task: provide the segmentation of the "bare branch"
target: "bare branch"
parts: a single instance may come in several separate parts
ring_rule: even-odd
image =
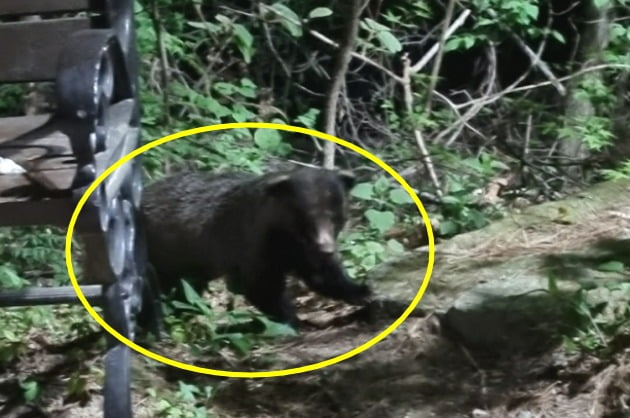
[[[561,96],[566,95],[566,88],[560,83],[547,64],[540,58],[540,54],[536,54],[518,35],[510,31],[509,33],[512,38],[528,57],[531,61],[531,65],[537,68],[549,79],[551,83],[556,89]],[[497,13],[492,9],[488,9],[488,13],[492,18],[497,18]],[[548,27],[550,26],[551,20],[551,14],[549,17]]]
[[[432,94],[435,89],[444,53],[444,46],[449,35],[449,24],[452,18],[455,4],[455,0],[449,0],[445,14],[442,33],[438,44],[438,52],[431,72],[425,105],[425,111],[427,115],[430,115]]]
[[[418,128],[414,128],[414,136],[419,149],[422,161],[436,190],[436,194],[441,198],[443,194],[441,190],[440,184],[427,148],[421,132]],[[411,70],[409,57],[406,53],[402,58],[403,64],[403,85],[405,106],[407,114],[411,115],[413,111],[413,98],[411,84]]]
[[[452,124],[450,130],[454,131],[450,138],[446,142],[447,147],[451,145],[459,135],[467,122],[482,110],[485,104],[482,100],[470,108],[460,120],[454,124]],[[492,44],[489,49],[489,60],[490,62],[489,79],[484,97],[488,97],[491,91],[494,86],[497,75],[496,66],[496,50]],[[449,132],[449,128],[440,134],[435,140],[436,142],[445,136],[445,132]]]
[[[410,73],[413,74],[417,73],[425,67],[428,63],[436,54],[440,48],[439,43],[435,43],[432,47],[419,61],[410,68]],[[469,9],[465,9],[458,17],[448,28],[448,30],[444,34],[445,38],[450,37],[458,28],[462,26],[467,18],[471,12]]]
[[[323,120],[324,131],[331,135],[335,135],[335,127],[337,119],[337,110],[340,92],[345,82],[345,78],[349,63],[351,59],[351,55],[358,33],[360,19],[360,15],[366,3],[364,0],[352,0],[348,7],[349,20],[346,26],[338,52],[336,65],[332,75],[332,81],[328,92],[324,109]],[[324,145],[324,167],[330,169],[334,168],[336,144],[328,140]]]
[[[352,57],[360,60],[367,64],[372,66],[378,69],[397,81],[402,83],[402,78],[375,61],[355,51],[354,50],[351,54]],[[329,45],[339,49],[339,44],[317,31],[313,30],[309,30],[309,33],[314,37]]]
[[[162,87],[162,98],[164,107],[167,111],[163,112],[166,117],[168,123],[170,123],[170,113],[168,112],[169,104],[167,88],[169,81],[169,67],[166,49],[163,38],[163,34],[157,0],[153,0],[151,6],[151,18],[156,36],[156,44],[158,50],[161,70],[160,73],[160,79]]]

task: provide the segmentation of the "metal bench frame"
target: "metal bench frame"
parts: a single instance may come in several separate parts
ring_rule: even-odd
[[[0,118],[0,157],[11,159],[27,171],[21,174],[0,174],[0,226],[51,225],[66,227],[76,203],[86,189],[107,167],[138,146],[140,134],[140,107],[138,97],[138,71],[132,0],[0,0],[0,82],[17,83],[52,81],[56,86],[55,111],[51,114]],[[135,337],[136,318],[144,320],[143,326],[158,334],[160,322],[159,300],[153,286],[147,278],[146,251],[141,225],[136,222],[142,191],[141,161],[137,157],[111,174],[93,194],[81,213],[76,229],[77,237],[84,245],[85,261],[81,280],[83,292],[92,303],[102,306],[105,320],[120,333],[130,339]],[[105,359],[104,414],[106,418],[132,418],[130,388],[130,349],[109,335]],[[31,288],[0,292],[0,307],[79,302],[71,286],[53,288]],[[24,19],[35,14],[38,19]]]

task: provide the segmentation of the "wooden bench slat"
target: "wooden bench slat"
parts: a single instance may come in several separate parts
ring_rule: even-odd
[[[61,12],[76,12],[88,10],[89,6],[89,0],[0,0],[0,16],[41,14]]]
[[[63,228],[67,227],[71,216],[76,206],[76,201],[71,198],[54,198],[36,200],[31,197],[26,200],[15,200],[3,203],[0,202],[0,226],[16,226],[45,225],[58,226]],[[93,230],[98,227],[98,216],[95,209],[91,206],[86,205],[81,212],[81,218],[85,219],[85,222],[77,222],[77,229],[81,229],[84,225],[87,229]]]
[[[6,23],[0,24],[0,40],[2,40],[2,49],[0,57],[0,82],[50,81],[56,78],[58,60],[60,52],[66,43],[66,39],[73,33],[79,30],[90,28],[90,20],[86,17],[80,18],[70,18]]]
[[[49,116],[43,115],[37,117],[29,116],[0,119],[0,156],[10,159],[24,168],[35,181],[50,190],[70,190],[77,167],[69,138],[57,128],[54,121],[50,123]],[[110,107],[108,117],[109,132],[106,141],[106,150],[95,155],[97,173],[101,173],[114,162],[137,147],[138,128],[129,128],[129,120],[134,104],[132,100],[124,100]],[[0,203],[15,200],[15,195],[12,190],[20,191],[32,184],[31,179],[20,175],[0,175]],[[112,193],[117,190],[122,177],[131,169],[131,164],[126,164],[111,175],[106,181],[108,192]]]
[[[35,287],[13,290],[4,290],[0,289],[0,307],[34,306],[39,305],[68,304],[77,304],[81,303],[72,286],[61,286],[57,287]],[[81,290],[90,303],[98,305],[102,299],[102,285],[82,285]]]
[[[44,125],[51,119],[52,115],[50,114],[42,114],[38,115],[23,116],[11,117],[4,117],[0,119],[0,147],[6,142],[14,139],[19,136],[23,135]]]
[[[58,157],[64,157],[74,160],[70,139],[62,132],[58,128],[54,123],[44,126],[38,126],[34,129],[16,137],[11,140],[0,136],[0,157],[9,158],[29,171],[38,169],[33,165],[37,164],[36,160]],[[4,124],[5,119],[0,119],[0,124]]]

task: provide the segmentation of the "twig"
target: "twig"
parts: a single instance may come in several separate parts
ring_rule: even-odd
[[[417,73],[424,68],[433,57],[438,51],[440,47],[439,43],[435,43],[431,48],[417,63],[411,66],[410,71],[413,74]],[[465,9],[458,17],[449,27],[444,34],[446,38],[450,37],[458,28],[462,26],[467,18],[471,12],[469,9]]]
[[[490,96],[474,99],[464,103],[457,104],[456,108],[462,108],[473,105],[478,102],[483,102],[486,104],[492,103],[498,100],[508,94],[530,90],[551,85],[551,81],[543,81],[523,86],[515,87],[526,77],[519,77],[519,79],[503,90]],[[630,65],[626,64],[601,64],[581,69],[572,74],[558,78],[558,81],[563,82],[580,76],[586,73],[614,68],[630,70]]]
[[[447,97],[438,91],[436,89],[433,93],[435,96],[447,104],[451,109],[454,114],[461,118],[461,114],[459,110],[455,104]],[[465,126],[469,129],[474,133],[485,140],[487,140],[486,136],[481,132],[467,122],[465,122]]]
[[[522,160],[526,162],[529,151],[529,146],[531,138],[532,126],[532,122],[533,116],[530,114],[527,119],[527,123],[525,137],[525,142],[523,146],[522,159]]]
[[[566,96],[566,88],[560,83],[547,64],[540,58],[540,54],[536,54],[520,37],[513,32],[509,31],[510,36],[529,58],[531,62],[531,65],[539,69],[548,79],[561,96]],[[492,18],[497,18],[497,13],[492,9],[488,9],[487,12]],[[549,17],[548,27],[550,26],[551,20],[551,14]]]
[[[411,76],[422,69],[438,51],[442,51],[447,38],[449,37],[463,24],[470,13],[469,9],[464,10],[456,20],[449,27],[449,22],[452,16],[454,8],[454,0],[451,0],[448,5],[444,25],[444,30],[439,42],[434,45],[415,65],[411,66],[408,54],[405,54],[402,59],[403,63],[403,74],[401,82],[403,86],[405,103],[407,113],[411,115],[413,111],[413,98],[411,84]],[[440,184],[422,134],[418,128],[414,128],[414,137],[420,151],[420,155],[423,163],[436,190],[436,194],[441,198],[443,195]],[[432,71],[432,85],[429,91],[434,90],[443,52],[441,52],[438,56]],[[430,93],[429,98],[426,103],[426,112],[430,113]]]
[[[442,33],[438,44],[436,44],[438,48],[438,52],[431,72],[425,105],[425,113],[429,118],[431,111],[431,104],[433,92],[437,84],[437,80],[439,75],[439,71],[441,67],[442,60],[444,53],[444,46],[449,36],[449,24],[452,18],[454,10],[455,0],[449,0],[445,14]]]
[[[491,96],[490,92],[493,82],[488,87],[488,91],[482,98],[471,101],[472,105],[470,109],[466,113],[459,121],[440,133],[435,140],[438,141],[452,131],[455,131],[446,143],[447,146],[451,144],[459,135],[462,129],[463,124],[473,117],[486,105],[498,99],[504,95],[496,96],[498,95]],[[514,88],[528,76],[531,70],[530,66],[522,75],[506,88],[502,92],[507,92]],[[542,55],[544,49],[545,43],[542,42],[537,52],[538,56]],[[496,55],[493,46],[491,50],[493,53],[489,58],[494,62],[496,62]],[[496,73],[493,65],[493,72]]]
[[[445,143],[446,147],[449,147],[459,136],[466,123],[482,110],[485,104],[482,100],[476,105],[471,107],[460,120],[451,126],[451,130],[454,131],[450,138]],[[490,74],[488,78],[489,79],[485,95],[483,97],[489,96],[495,82],[497,74],[496,67],[496,51],[492,43],[489,48]],[[445,136],[444,133],[450,131],[447,129],[435,138],[436,143]]]
[[[355,51],[354,50],[351,54],[352,57],[360,60],[367,64],[372,66],[383,72],[393,79],[399,82],[402,82],[402,78],[393,72],[389,70],[380,64],[366,56]],[[308,32],[314,37],[329,45],[339,49],[339,44],[317,31],[315,30],[309,30]]]
[[[418,128],[414,128],[414,136],[419,149],[422,161],[436,190],[436,194],[441,198],[443,194],[441,188],[439,181],[422,135]],[[404,100],[407,114],[411,114],[413,111],[413,99],[411,85],[411,69],[408,54],[404,54],[402,59],[403,65],[403,80]]]
[[[165,111],[164,113],[167,123],[170,123],[170,119],[168,93],[167,88],[169,80],[168,70],[169,68],[166,50],[162,34],[162,28],[160,22],[160,18],[159,9],[157,4],[157,0],[153,0],[151,4],[151,18],[153,22],[153,27],[156,34],[156,45],[159,55],[161,70],[160,74],[162,87],[162,97]]]
[[[480,391],[482,396],[482,400],[484,404],[484,407],[488,408],[486,404],[488,391],[487,386],[487,375],[484,369],[482,369],[469,350],[460,343],[456,344],[472,366],[476,369],[479,374],[480,378]]]
[[[266,40],[269,47],[273,55],[276,60],[280,65],[283,71],[288,78],[290,78],[290,72],[285,63],[281,58],[274,45],[267,23],[262,18],[262,25]],[[261,15],[264,9],[260,6]]]

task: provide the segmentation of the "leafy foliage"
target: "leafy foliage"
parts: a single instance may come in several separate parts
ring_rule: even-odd
[[[399,255],[404,251],[402,244],[395,239],[384,240],[384,234],[394,226],[407,221],[406,214],[415,209],[415,205],[408,194],[385,176],[381,176],[376,181],[358,183],[351,191],[351,196],[360,201],[369,203],[366,209],[361,210],[366,227],[346,234],[342,234],[340,248],[343,254],[348,256],[347,266],[350,276],[357,276],[364,273],[392,256]]]
[[[245,355],[259,343],[265,339],[297,335],[294,330],[289,326],[268,320],[265,316],[242,310],[233,310],[222,312],[214,310],[208,305],[208,301],[200,296],[186,281],[181,281],[184,287],[185,301],[169,301],[164,304],[165,319],[170,331],[170,335],[174,342],[188,344],[197,355],[208,352],[212,352],[224,347],[229,347],[241,355]],[[237,328],[248,329],[251,331],[229,331]]]
[[[577,54],[583,29],[573,23],[585,21],[581,7],[552,11],[553,3],[530,0],[475,0],[457,5],[455,16],[470,7],[470,18],[447,39],[436,90],[431,92],[430,66],[439,61],[433,57],[425,69],[411,78],[411,111],[407,112],[399,80],[402,56],[417,64],[439,40],[445,3],[422,0],[400,0],[367,5],[361,19],[357,47],[346,78],[336,127],[338,135],[375,153],[399,171],[419,167],[417,178],[410,182],[417,191],[433,192],[429,177],[418,155],[414,129],[422,132],[444,188],[444,198],[429,209],[442,217],[439,234],[447,237],[486,225],[502,208],[481,206],[477,199],[486,185],[498,176],[517,171],[523,178],[523,188],[555,189],[565,169],[556,160],[559,138],[576,139],[585,145],[603,176],[614,179],[630,179],[630,160],[616,165],[599,159],[627,145],[628,79],[630,36],[628,0],[594,0],[595,7],[614,9],[600,63],[610,66],[578,76],[573,72],[582,65]],[[258,2],[203,2],[196,0],[142,0],[135,2],[138,44],[141,61],[140,93],[143,108],[142,133],[146,141],[196,126],[243,121],[266,121],[318,128],[334,63],[333,54],[347,17],[340,12],[340,4],[295,0],[274,0]],[[296,141],[281,131],[240,129],[179,139],[149,151],[143,161],[149,181],[184,166],[207,171],[234,169],[262,173],[279,160],[315,163],[321,160],[320,144],[315,141]],[[352,191],[353,217],[340,245],[349,273],[356,278],[405,250],[399,239],[388,238],[388,232],[401,225],[419,230],[417,208],[404,190],[353,154],[342,149],[337,163],[356,169],[361,180]],[[228,347],[243,355],[269,338],[289,336],[292,331],[248,310],[218,311],[188,286],[185,302],[165,302],[168,330],[173,340],[187,345],[195,355],[205,355]],[[67,284],[63,251],[63,232],[52,228],[5,228],[0,230],[0,288],[20,288],[34,280],[39,284]],[[12,361],[24,353],[31,330],[43,330],[59,340],[92,332],[96,328],[80,307],[38,307],[3,311],[0,315],[0,364]],[[573,347],[599,350],[628,324],[628,312],[605,317],[587,301],[587,291],[575,296],[576,334],[566,337]],[[214,389],[181,383],[168,398],[148,390],[149,395],[157,404],[157,417],[204,417]],[[564,101],[549,84],[550,76],[532,61],[525,47],[545,63],[574,99],[589,105],[589,114],[569,120]],[[30,86],[3,84],[0,88],[0,115],[21,115]],[[25,400],[36,402],[41,389],[37,381],[28,378],[21,383]],[[69,384],[69,391],[77,396],[86,391],[84,378],[76,375]],[[625,267],[613,262],[600,268],[620,269]],[[232,331],[249,322],[255,324],[244,331]],[[519,89],[502,91],[513,83]]]

